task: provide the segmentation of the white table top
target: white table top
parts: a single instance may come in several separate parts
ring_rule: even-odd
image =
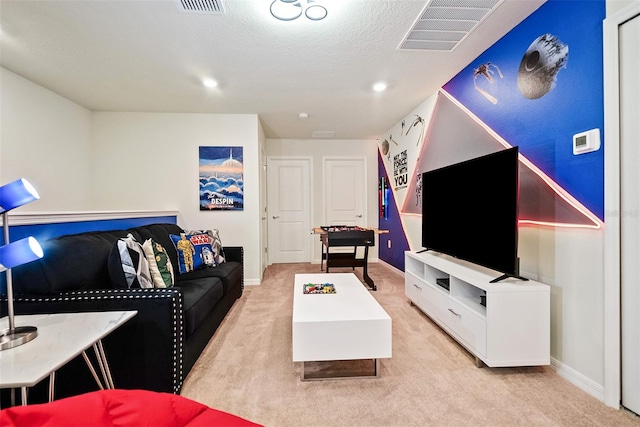
[[[316,322],[320,321],[333,322],[337,321],[391,319],[371,294],[353,273],[330,273],[328,274],[296,274],[293,307],[293,322]],[[303,286],[307,283],[334,283],[336,294],[303,294]]]
[[[6,350],[0,351],[0,388],[31,387],[39,382],[80,354],[99,340],[103,338],[137,314],[137,311],[109,311],[103,312],[66,313],[15,316],[15,326],[35,326],[38,330],[38,335],[34,340],[19,346]],[[0,329],[8,328],[8,317],[3,317],[0,321]]]

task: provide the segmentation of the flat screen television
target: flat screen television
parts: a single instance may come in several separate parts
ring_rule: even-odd
[[[439,252],[504,273],[496,281],[509,277],[520,278],[517,252],[518,240],[519,165],[518,156],[518,146],[430,171],[422,173],[422,245],[425,249]]]

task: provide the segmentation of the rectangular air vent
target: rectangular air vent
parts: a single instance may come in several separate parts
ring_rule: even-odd
[[[179,9],[184,12],[192,13],[213,14],[225,14],[224,6],[222,0],[175,0],[178,5]]]
[[[427,5],[401,43],[398,49],[404,50],[452,51],[504,0],[432,0]]]
[[[334,131],[312,131],[312,138],[332,138],[334,137],[336,132]]]

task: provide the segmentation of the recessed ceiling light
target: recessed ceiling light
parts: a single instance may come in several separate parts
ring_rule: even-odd
[[[202,80],[203,85],[210,88],[216,87],[218,85],[217,81],[216,81],[212,79],[206,78]]]
[[[372,85],[373,90],[377,92],[380,92],[386,90],[387,86],[387,84],[383,82],[379,82]]]
[[[299,113],[298,117],[301,119],[307,119],[309,117],[308,113],[302,112],[300,113]]]

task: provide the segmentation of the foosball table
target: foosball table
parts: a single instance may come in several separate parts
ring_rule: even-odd
[[[377,289],[375,284],[368,274],[367,262],[368,258],[368,248],[375,245],[375,235],[377,230],[355,226],[349,226],[333,225],[314,228],[314,233],[319,234],[322,246],[321,270],[325,268],[328,274],[330,268],[345,267],[350,267],[354,269],[357,267],[363,267],[363,279],[372,291]],[[331,248],[336,248],[353,247],[353,252],[331,252]],[[358,259],[357,249],[364,246],[364,256]]]

